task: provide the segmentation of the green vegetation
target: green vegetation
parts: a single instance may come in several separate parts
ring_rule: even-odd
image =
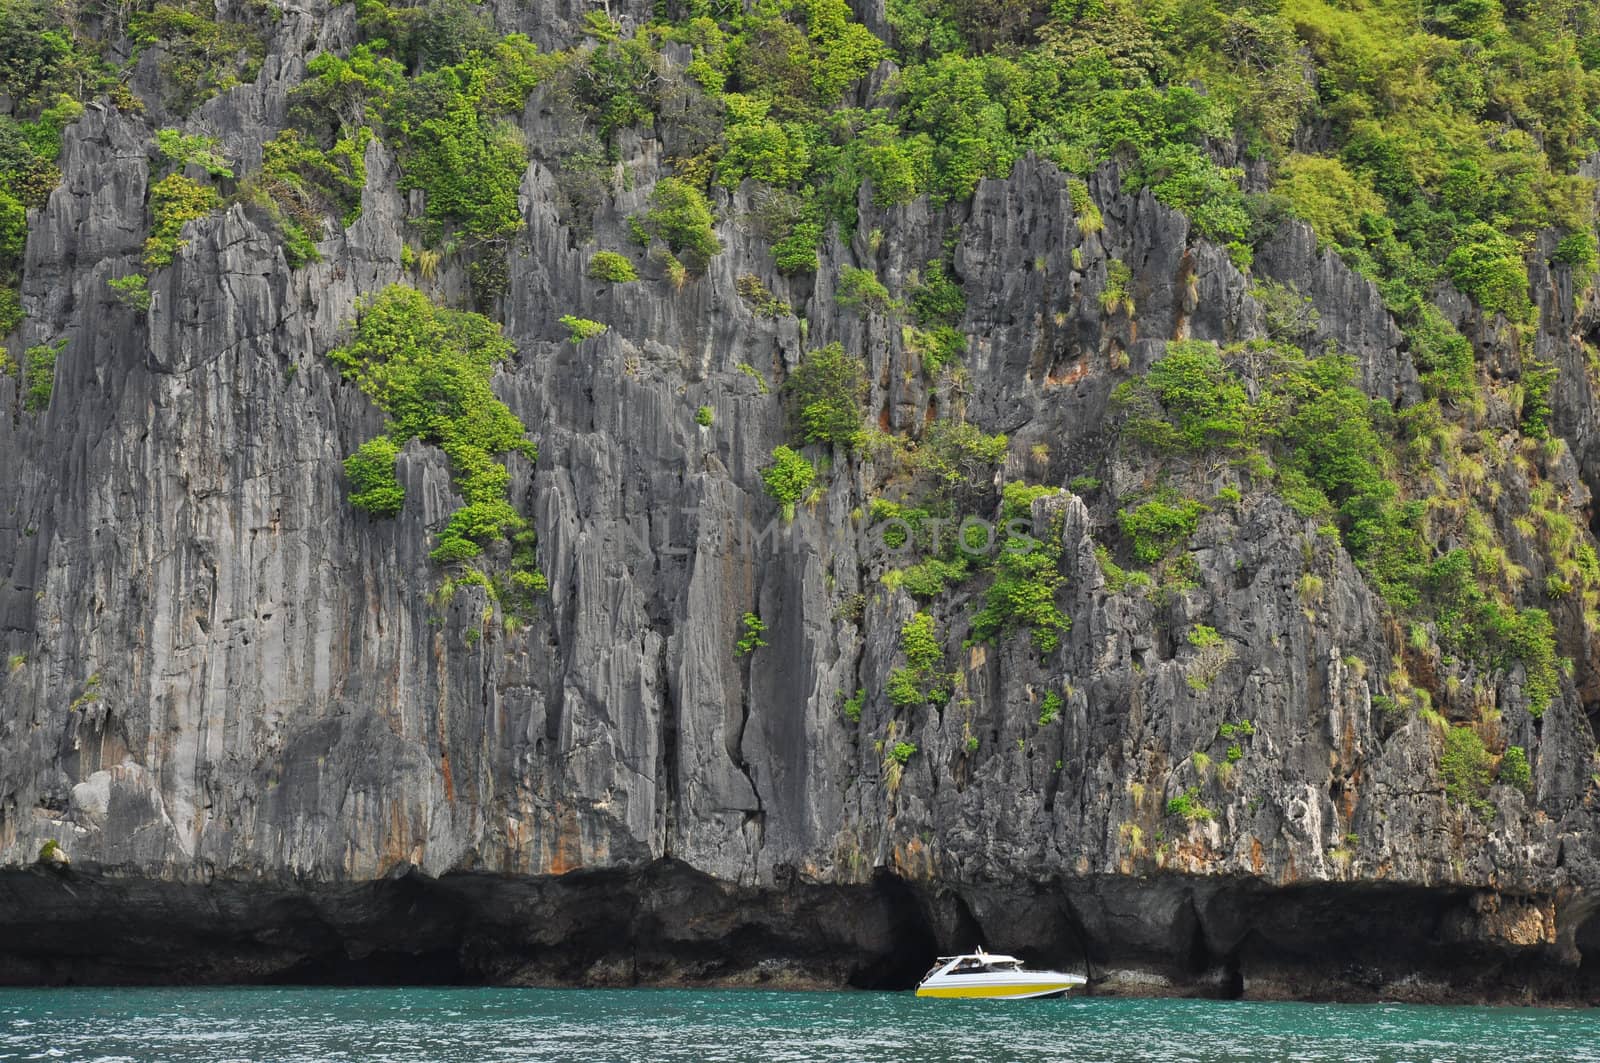
[[[1195,500],[1164,494],[1131,508],[1119,511],[1118,520],[1123,533],[1131,543],[1134,557],[1143,564],[1153,564],[1161,561],[1193,534],[1202,515],[1209,509]]]
[[[1063,700],[1059,692],[1052,690],[1046,693],[1041,702],[1041,708],[1038,720],[1040,726],[1046,726],[1054,722],[1059,716],[1063,706]]]
[[[1354,384],[1351,361],[1332,353],[1309,358],[1299,350],[1258,342],[1222,351],[1209,344],[1177,343],[1144,377],[1120,385],[1115,397],[1126,416],[1124,432],[1137,446],[1160,455],[1222,455],[1267,481],[1303,516],[1334,522],[1347,550],[1398,617],[1435,626],[1440,648],[1491,669],[1524,668],[1522,687],[1530,713],[1540,716],[1560,688],[1554,623],[1544,610],[1514,605],[1515,573],[1488,515],[1472,506],[1492,507],[1493,497],[1468,504],[1490,478],[1486,464],[1459,451],[1460,430],[1446,425],[1436,399],[1399,414],[1368,399]],[[1152,564],[1192,533],[1204,506],[1167,492],[1118,513],[1137,560]],[[1533,515],[1548,530],[1559,590],[1600,583],[1600,570],[1580,559],[1568,517],[1536,501]],[[1454,391],[1460,378],[1453,351],[1466,342],[1440,329],[1432,334],[1429,376],[1438,392]],[[1438,554],[1432,544],[1454,538],[1465,544]],[[1463,478],[1458,489],[1442,488],[1446,477]],[[1524,424],[1538,409],[1524,400]],[[1539,487],[1537,497],[1550,499],[1549,488]]]
[[[345,472],[351,483],[351,504],[375,517],[392,517],[401,510],[405,496],[404,488],[399,484],[395,470],[398,448],[389,436],[378,436],[362,444],[344,463]]]
[[[914,597],[927,599],[936,597],[946,592],[950,587],[960,583],[970,574],[970,565],[965,557],[958,556],[951,558],[932,557],[920,563],[898,570],[898,584]]]
[[[754,381],[762,395],[768,394],[770,389],[765,379],[755,367],[742,361],[735,367],[739,372]]]
[[[450,459],[454,482],[464,500],[439,535],[431,558],[440,563],[463,562],[479,555],[485,545],[524,531],[526,523],[508,501],[509,470],[494,457],[515,452],[535,461],[537,454],[520,421],[493,393],[489,383],[497,365],[513,352],[497,325],[476,314],[437,308],[420,291],[394,284],[359,306],[352,341],[328,354],[346,377],[356,382],[388,416],[385,434],[391,445],[369,444],[356,453],[352,500],[376,513],[399,507],[391,464],[387,478],[382,474],[383,455],[412,437],[441,448]]]
[[[931,614],[917,611],[902,627],[901,648],[908,662],[908,667],[894,669],[889,677],[887,691],[891,703],[903,707],[930,703],[941,704],[951,695],[944,676],[939,670],[944,657]]]
[[[1056,651],[1062,634],[1070,629],[1070,620],[1056,605],[1056,592],[1065,579],[1060,573],[1061,547],[1059,526],[1046,529],[1042,538],[1012,530],[1013,522],[1031,522],[1032,503],[1038,498],[1057,493],[1060,489],[1013,482],[1006,485],[1002,494],[1002,536],[994,563],[994,580],[986,592],[983,608],[975,615],[971,629],[973,641],[991,640],[1028,627],[1035,649],[1043,655]]]
[[[767,493],[779,503],[784,521],[793,521],[796,504],[809,492],[816,475],[816,470],[802,455],[787,446],[779,445],[772,453],[773,462],[762,471],[762,477]]]
[[[1102,482],[1099,478],[1088,475],[1079,475],[1072,478],[1068,484],[1068,489],[1073,493],[1081,496],[1093,494],[1100,489]]]
[[[471,237],[487,239],[512,233],[523,225],[517,197],[527,162],[527,147],[511,116],[520,112],[527,97],[544,72],[532,42],[512,34],[484,51],[471,51],[458,62],[433,69],[405,83],[380,112],[385,132],[398,144],[402,167],[401,190],[420,189],[426,193],[425,230],[435,237],[453,225]]]
[[[703,405],[698,408],[695,418],[696,423],[701,427],[711,427],[714,420],[715,412],[713,407],[708,405]]]
[[[962,287],[950,274],[944,262],[938,259],[929,262],[919,281],[910,289],[909,300],[912,315],[917,324],[924,327],[954,326],[959,324],[966,312],[966,301]]]
[[[213,179],[233,179],[234,172],[222,154],[220,143],[217,138],[200,135],[187,135],[176,129],[168,128],[157,131],[157,150],[171,169],[180,170],[190,165],[200,166]]]
[[[180,232],[187,222],[203,217],[222,207],[222,198],[215,189],[192,180],[179,173],[171,173],[150,188],[151,230],[144,247],[144,261],[147,268],[153,270],[170,265],[179,249],[184,246]]]
[[[52,397],[56,360],[68,341],[63,339],[50,343],[35,345],[26,351],[23,362],[22,403],[25,410],[31,412],[41,412],[47,408]]]
[[[147,313],[152,305],[152,296],[148,289],[147,278],[142,274],[135,273],[124,277],[108,279],[107,284],[113,292],[118,303],[138,313]]]
[[[887,313],[894,307],[887,289],[870,270],[845,267],[840,273],[836,290],[836,300],[842,306],[859,312],[864,311]]]
[[[1076,176],[1067,184],[1079,232],[1093,235],[1104,223],[1081,178],[1106,159],[1120,159],[1126,191],[1148,188],[1247,265],[1254,245],[1291,216],[1309,221],[1320,241],[1375,278],[1409,330],[1426,314],[1424,294],[1439,280],[1453,280],[1486,307],[1519,318],[1526,310],[1526,278],[1513,275],[1533,232],[1553,225],[1574,238],[1589,231],[1592,206],[1574,166],[1595,145],[1600,83],[1596,19],[1587,9],[1554,0],[1413,4],[1406,0],[1368,0],[1358,8],[1319,0],[1240,4],[1209,0],[976,3],[972,0],[896,0],[887,10],[900,74],[861,109],[852,93],[891,49],[854,19],[845,0],[771,0],[756,5],[692,4],[657,8],[658,21],[628,38],[604,15],[589,18],[590,49],[564,57],[560,75],[597,135],[573,160],[604,158],[624,127],[672,127],[682,144],[676,178],[697,189],[750,183],[763,198],[762,227],[784,274],[816,268],[816,247],[831,225],[849,234],[864,185],[880,208],[927,194],[937,202],[966,198],[982,178],[1004,176],[1025,152],[1036,152]],[[1219,166],[1216,146],[1231,140],[1267,180],[1265,192],[1243,192],[1243,169]],[[668,72],[658,50],[668,40],[691,51],[686,77]],[[1106,298],[1111,311],[1133,313],[1127,291],[1112,272]],[[368,31],[402,37],[398,8],[389,20],[363,15]],[[1576,239],[1555,260],[1582,269],[1589,247]],[[427,67],[427,50],[408,45],[393,51]]]
[[[286,132],[264,179],[270,195],[301,231],[317,232],[321,217],[333,216],[348,226],[357,211],[365,177],[363,160],[368,140],[378,134],[401,158],[401,191],[420,190],[426,195],[421,232],[434,243],[453,233],[493,254],[494,244],[523,226],[518,196],[528,159],[527,148],[514,121],[534,87],[562,65],[559,57],[541,56],[528,38],[515,33],[496,40],[482,12],[461,0],[435,0],[422,7],[389,7],[375,0],[362,4],[360,25],[363,41],[345,58],[326,52],[308,62],[308,78],[291,96],[291,118],[297,125]]]
[[[792,316],[793,310],[789,304],[778,299],[773,294],[759,278],[752,274],[742,274],[736,280],[736,289],[742,300],[757,316],[767,318],[776,318]]]
[[[1525,750],[1518,746],[1511,746],[1506,749],[1501,758],[1497,775],[1499,781],[1531,795],[1533,791],[1533,781],[1529,762]]]
[[[937,489],[948,490],[992,475],[993,468],[1004,461],[1008,450],[1009,440],[1004,434],[987,435],[968,421],[939,420],[928,426],[921,444],[915,451],[913,462],[917,470],[931,481]]]
[[[915,744],[907,742],[897,742],[888,752],[888,758],[898,765],[904,765],[917,753],[918,748]]]
[[[365,149],[374,134],[363,126],[349,136],[338,138],[326,151],[294,129],[284,129],[277,137],[263,144],[263,167],[241,187],[241,198],[265,210],[282,237],[288,262],[292,269],[319,259],[316,243],[325,235],[326,219],[332,216],[342,227],[352,224],[360,214],[362,191],[366,182]]]
[[[1127,414],[1125,434],[1150,449],[1164,453],[1197,453],[1211,449],[1234,450],[1253,442],[1258,431],[1249,399],[1242,383],[1226,368],[1215,344],[1198,342],[1171,342],[1165,354],[1143,377],[1125,382],[1117,387],[1114,397]]]
[[[628,258],[620,253],[609,251],[598,251],[591,258],[586,272],[589,278],[610,283],[626,283],[636,281],[638,276],[634,266]]]
[[[1186,640],[1196,651],[1186,682],[1194,690],[1203,692],[1211,686],[1234,656],[1234,649],[1221,634],[1208,625],[1197,624],[1187,633]],[[1238,758],[1230,757],[1230,762]]]
[[[1107,264],[1105,284],[1100,295],[1100,302],[1103,310],[1109,315],[1121,313],[1130,318],[1134,316],[1136,307],[1134,300],[1128,289],[1132,279],[1131,269],[1120,259],[1110,259]]]
[[[835,342],[805,355],[800,364],[784,383],[793,429],[805,443],[823,442],[851,447],[859,440],[862,416],[861,405],[867,394],[868,386],[865,367],[859,359],[846,353],[841,344]]]
[[[47,864],[59,862],[62,858],[59,842],[54,839],[48,839],[41,845],[36,861],[41,864]]]
[[[742,633],[737,641],[735,657],[744,657],[759,649],[769,644],[761,637],[767,627],[756,613],[746,612],[741,618]]]
[[[69,711],[77,712],[100,699],[100,693],[101,678],[98,672],[88,675],[81,693],[69,704]]]
[[[1485,797],[1489,785],[1492,759],[1478,733],[1469,726],[1457,726],[1446,729],[1440,761],[1440,771],[1445,783],[1445,794],[1450,801],[1468,806],[1479,818],[1486,820],[1492,816],[1494,809]]]
[[[568,330],[569,340],[574,344],[579,344],[586,340],[601,335],[608,331],[609,326],[603,323],[570,315],[563,315],[560,319],[560,324]]]
[[[843,713],[846,719],[853,723],[860,723],[866,696],[865,689],[858,689],[855,694],[844,701],[843,708]]]
[[[126,18],[129,37],[140,48],[160,46],[159,68],[168,106],[185,114],[213,95],[256,78],[267,47],[261,32],[244,22],[219,19],[215,8],[204,0],[179,0],[175,2],[158,2],[147,10],[134,10],[130,17],[123,8],[115,17]],[[269,9],[265,2],[243,5],[253,19],[264,17]]]
[[[1169,801],[1166,807],[1167,816],[1183,819],[1187,824],[1214,819],[1214,812],[1200,800],[1198,787],[1191,787]]]
[[[710,259],[722,251],[721,244],[714,231],[714,217],[705,196],[693,185],[677,178],[668,177],[658,182],[650,197],[651,206],[646,216],[646,230],[651,236],[664,242],[692,273],[703,273]]]

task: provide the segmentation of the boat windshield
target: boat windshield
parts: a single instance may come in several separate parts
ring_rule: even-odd
[[[1020,962],[1015,960],[1001,961],[980,961],[976,959],[964,959],[955,965],[947,974],[954,976],[971,975],[996,972],[1015,972],[1020,970]]]

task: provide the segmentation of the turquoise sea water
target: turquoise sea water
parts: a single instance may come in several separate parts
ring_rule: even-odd
[[[276,989],[0,990],[0,1060],[131,1061],[253,1061],[471,1061],[615,1060],[620,1061],[1075,1061],[1294,1061],[1298,1063],[1373,1061],[1600,1061],[1600,1011],[1281,1004],[1203,1001],[1080,999],[1011,1003],[916,1000],[911,994],[646,990],[381,989]]]

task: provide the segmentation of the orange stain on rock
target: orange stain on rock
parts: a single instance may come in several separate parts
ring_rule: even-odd
[[[1084,380],[1089,372],[1088,360],[1080,359],[1061,372],[1052,371],[1046,378],[1045,386],[1052,388],[1070,386]]]

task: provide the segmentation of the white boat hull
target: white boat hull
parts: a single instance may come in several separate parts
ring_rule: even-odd
[[[1038,999],[1062,996],[1083,986],[1086,980],[1080,976],[1055,972],[1026,972],[1019,975],[987,974],[936,976],[919,985],[916,991],[918,997],[953,999],[982,999],[1005,1000]]]

